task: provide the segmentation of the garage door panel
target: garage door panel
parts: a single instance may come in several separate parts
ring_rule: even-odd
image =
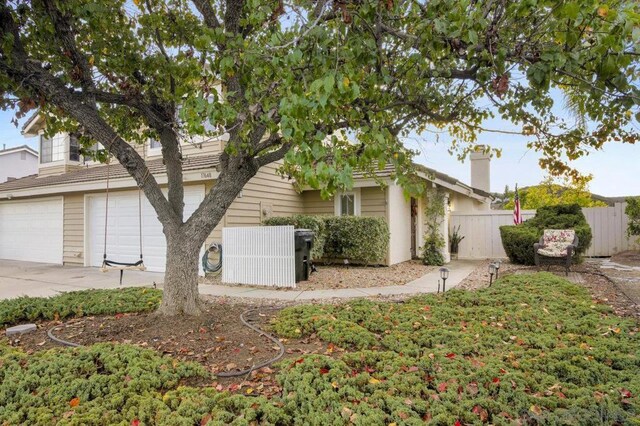
[[[113,193],[109,195],[107,249],[108,259],[120,262],[136,262],[139,258],[139,214],[138,195],[135,191],[124,193]],[[142,198],[142,224],[144,261],[149,271],[161,272],[165,271],[166,255],[166,242],[162,226],[158,219],[155,211],[147,200]],[[98,195],[88,198],[88,231],[89,266],[101,266],[104,241],[105,195]],[[199,186],[185,188],[185,217],[191,215],[199,205],[204,196],[204,187]]]
[[[63,211],[61,198],[52,198],[28,201],[12,201],[0,203],[0,258],[7,259],[62,264],[63,252]]]

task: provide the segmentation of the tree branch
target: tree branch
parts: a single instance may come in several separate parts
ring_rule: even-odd
[[[45,7],[55,29],[56,36],[65,50],[62,54],[69,55],[73,63],[79,71],[79,76],[73,71],[71,73],[71,79],[77,78],[84,89],[91,89],[95,88],[90,64],[85,55],[81,53],[76,44],[75,39],[76,35],[73,30],[72,23],[62,13],[57,7],[54,1],[50,0],[42,0]]]
[[[8,8],[0,6],[0,37],[6,38],[9,33],[13,39],[11,62],[7,60],[6,51],[0,57],[0,70],[14,81],[21,81],[23,86],[33,93],[42,96],[49,102],[59,108],[70,117],[84,126],[94,139],[103,144],[109,153],[114,155],[125,168],[144,192],[163,223],[178,224],[177,217],[173,212],[156,181],[144,161],[131,145],[123,140],[101,116],[90,96],[85,93],[71,92],[63,81],[46,70],[39,61],[30,60],[25,53],[18,28]]]
[[[209,0],[192,0],[192,2],[200,13],[201,13],[206,24],[210,29],[214,29],[220,28],[221,25],[211,4]]]

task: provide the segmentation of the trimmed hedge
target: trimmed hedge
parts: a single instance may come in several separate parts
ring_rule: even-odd
[[[518,264],[529,265],[534,265],[534,254],[533,245],[539,241],[540,236],[539,231],[535,228],[522,225],[517,226],[509,225],[500,227],[501,238],[503,247],[511,262]]]
[[[267,219],[263,224],[267,226],[275,226],[292,225],[298,228],[311,229],[315,234],[312,252],[312,259],[318,260],[323,258],[329,260],[346,259],[353,263],[362,263],[367,264],[384,262],[389,244],[389,231],[387,223],[383,218],[375,217],[345,216],[318,216],[296,215],[288,217],[275,217]]]
[[[545,229],[574,229],[579,240],[576,259],[580,260],[581,257],[591,245],[592,233],[580,206],[576,204],[566,205],[549,206],[538,208],[535,217],[526,221],[522,224],[517,226],[511,225],[500,227],[502,243],[508,257],[514,263],[528,265],[534,265],[534,253],[533,244],[537,242],[543,234]]]
[[[279,217],[272,217],[264,221],[263,225],[268,226],[284,226],[291,225],[298,229],[311,229],[314,233],[314,240],[311,255],[312,260],[316,260],[321,259],[324,255],[324,249],[326,237],[326,227],[324,218],[322,216],[300,215],[293,215],[295,216]]]
[[[387,222],[383,218],[377,217],[343,216],[330,216],[325,218],[327,237],[324,252],[327,259],[347,259],[351,262],[368,264],[384,262],[389,244],[389,231]]]

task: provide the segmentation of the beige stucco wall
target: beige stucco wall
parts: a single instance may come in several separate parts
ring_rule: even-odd
[[[410,201],[405,196],[401,187],[393,183],[387,187],[387,203],[388,207],[387,214],[387,220],[389,225],[390,237],[388,264],[391,265],[409,260],[411,260],[411,208]]]
[[[451,211],[467,211],[465,212],[484,211],[490,209],[490,203],[483,203],[477,200],[467,196],[457,193],[450,193],[450,207]]]

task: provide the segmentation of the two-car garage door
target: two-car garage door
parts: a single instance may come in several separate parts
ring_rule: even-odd
[[[61,264],[63,259],[63,197],[56,197],[29,201],[6,201],[0,202],[0,259],[6,259]]]
[[[138,260],[140,252],[139,243],[139,204],[137,191],[110,193],[109,198],[107,236],[107,255],[110,260],[122,262],[134,262]],[[162,273],[165,269],[166,253],[166,244],[161,225],[154,209],[142,194],[142,235],[144,262],[148,270]],[[105,230],[105,194],[87,196],[86,215],[87,219],[86,230],[87,252],[85,262],[88,266],[101,266],[103,257]],[[187,219],[198,207],[204,196],[204,186],[185,186],[185,202],[184,215]]]

